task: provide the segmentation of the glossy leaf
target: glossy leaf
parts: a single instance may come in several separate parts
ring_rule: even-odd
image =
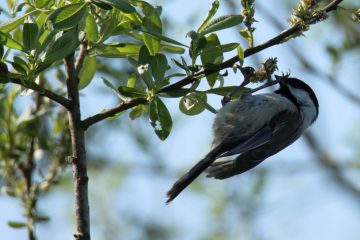
[[[156,15],[157,13],[156,8],[149,3],[145,1],[133,0],[132,1],[136,6],[140,7],[145,16],[149,16],[155,13]]]
[[[150,57],[151,57],[149,52],[146,46],[142,46],[139,53],[138,61],[138,65],[144,65],[149,63],[149,61]]]
[[[158,88],[161,87],[160,81],[161,81],[164,79],[165,73],[168,67],[168,64],[166,56],[162,54],[156,54],[155,56],[151,56],[149,60],[150,66],[151,66],[152,74],[158,86],[157,86]]]
[[[217,45],[213,45],[209,44],[202,50],[202,54],[212,55],[221,52],[221,53],[226,52],[232,51],[232,50],[236,49],[239,44],[237,43],[229,43],[231,44]]]
[[[85,14],[87,10],[87,4],[83,3],[77,3],[73,4],[70,4],[59,8],[54,11],[49,15],[48,19],[52,24],[55,29],[62,30],[69,29],[74,27],[81,21]]]
[[[35,10],[27,13],[21,16],[14,18],[9,21],[3,22],[5,23],[0,24],[0,31],[4,33],[8,33],[20,26],[23,23],[27,16],[28,16],[33,14],[38,11]]]
[[[112,90],[117,94],[118,94],[118,90],[115,86],[110,83],[111,82],[106,79],[102,77],[101,78],[102,80],[105,85]]]
[[[240,44],[237,48],[237,54],[240,64],[243,65],[244,61],[244,51],[242,47],[241,46]]]
[[[9,227],[14,228],[25,228],[27,226],[26,223],[22,222],[12,221],[8,221],[7,223]]]
[[[85,19],[85,24],[84,31],[86,34],[86,39],[92,42],[96,42],[98,40],[99,36],[97,23],[96,23],[95,19],[92,14],[88,14]]]
[[[185,51],[185,49],[181,47],[164,44],[161,44],[160,48],[162,52],[163,51],[170,53],[179,54],[183,54]]]
[[[84,60],[83,66],[79,74],[79,89],[82,89],[89,85],[93,78],[96,72],[97,68],[97,64],[96,57],[94,56],[86,56]]]
[[[197,32],[199,32],[203,31],[203,29],[207,26],[209,22],[216,13],[220,5],[220,1],[218,0],[214,0],[212,4],[212,6],[208,13],[207,17],[205,19],[201,25],[198,29]]]
[[[34,49],[36,46],[37,42],[38,27],[36,23],[32,23],[28,22],[30,23],[24,23],[23,28],[23,45],[26,51],[30,51]]]
[[[156,32],[146,29],[143,28],[138,30],[141,31],[154,37],[160,40],[173,44],[181,46],[189,48],[188,47],[188,46],[182,43],[170,38]]]
[[[135,74],[131,74],[128,79],[127,83],[127,87],[131,87],[134,88],[136,84],[137,79]]]
[[[192,116],[192,115],[196,115],[204,111],[206,107],[205,106],[206,101],[207,103],[207,98],[206,94],[202,93],[194,93],[194,92],[187,95],[182,98],[181,99],[179,103],[179,108],[184,114]]]
[[[34,5],[38,8],[43,8],[45,7],[54,5],[55,1],[56,0],[34,0]]]
[[[23,50],[23,46],[18,42],[12,38],[10,34],[5,34],[7,33],[0,32],[0,44],[8,47],[9,48],[20,50]]]
[[[206,45],[201,54],[201,60],[203,65],[208,66],[206,65],[211,65],[220,64],[223,60],[223,52],[221,47],[220,42],[216,34],[212,34],[207,37],[206,38]],[[213,87],[217,78],[218,78],[220,72],[216,72],[214,73],[206,76],[208,82],[211,87]]]
[[[152,90],[155,89],[155,84],[152,77],[152,72],[150,64],[146,64],[144,65],[139,65],[137,69],[139,74],[148,88]]]
[[[116,44],[113,44],[103,45],[98,48],[95,54],[97,56],[105,57],[110,58],[117,58],[134,57],[138,57],[141,46],[137,44],[133,43],[120,43]]]
[[[205,93],[214,94],[222,96],[225,96],[231,92],[238,89],[240,87],[236,86],[225,86],[227,87],[222,87],[209,89],[205,91],[202,91]],[[249,90],[251,88],[245,88],[245,87],[241,89],[238,94],[234,95],[235,98],[240,96],[243,93]]]
[[[193,90],[189,89],[181,88],[182,89],[177,89],[165,92],[162,92],[158,95],[165,97],[176,98],[184,96],[192,91]]]
[[[243,17],[240,15],[227,15],[215,19],[208,24],[200,33],[204,35],[212,32],[219,31],[225,29],[230,28],[237,25],[241,24],[243,20]]]
[[[119,90],[120,94],[126,97],[133,98],[145,98],[147,97],[147,93],[139,90],[135,88],[131,87],[124,86],[120,86],[119,88],[118,86],[118,92]]]
[[[51,64],[66,57],[70,54],[76,50],[80,43],[78,37],[78,32],[74,30],[64,32],[62,36],[55,40],[52,45],[50,45],[46,52],[44,57],[43,64]]]
[[[140,117],[145,113],[148,111],[147,106],[142,104],[141,104],[139,105],[138,105],[132,108],[130,114],[129,112],[129,117],[132,121],[133,120]]]
[[[132,13],[136,11],[136,10],[132,5],[125,1],[121,0],[98,0],[96,1],[101,2],[107,4],[108,4],[116,8],[125,13]]]
[[[162,26],[160,17],[156,14],[152,14],[151,16],[145,17],[144,16],[143,22],[143,26],[146,30],[160,34],[162,33]],[[143,40],[150,53],[150,55],[154,56],[155,54],[159,52],[160,48],[160,40],[157,38],[147,33],[143,33]]]
[[[4,47],[1,43],[0,45],[0,59],[3,57],[4,53]],[[1,70],[1,66],[0,68]],[[0,64],[1,64],[1,63],[0,62]]]
[[[171,131],[172,127],[172,121],[171,116],[168,110],[165,105],[161,100],[160,98],[156,97],[150,102],[149,109],[149,111],[150,123],[153,128],[159,139],[164,140],[168,137]]]
[[[92,0],[91,3],[96,5],[98,7],[105,10],[112,10],[113,7],[110,5],[100,0]]]
[[[251,34],[249,33],[248,29],[245,28],[240,30],[240,35],[249,42],[253,41],[252,40]]]

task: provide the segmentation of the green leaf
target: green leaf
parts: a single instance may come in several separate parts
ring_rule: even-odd
[[[85,22],[84,32],[86,33],[86,39],[92,42],[96,42],[98,40],[99,36],[97,24],[95,20],[95,19],[92,14],[88,14],[86,17]]]
[[[60,37],[55,40],[49,47],[45,53],[44,59],[42,64],[51,64],[66,57],[76,50],[80,43],[79,39],[78,38],[78,33],[76,30],[72,30],[66,32]]]
[[[145,16],[149,16],[155,13],[157,14],[156,8],[152,6],[152,5],[145,1],[132,0],[132,1],[136,6],[140,7]]]
[[[141,45],[136,44],[132,43],[115,43],[113,44],[104,44],[100,46],[95,50],[97,50],[94,55],[103,57],[112,58],[119,58],[134,57],[138,57],[141,46]]]
[[[85,14],[87,10],[87,4],[85,3],[76,3],[74,4],[70,4],[59,8],[55,10],[49,15],[48,19],[52,24],[55,29],[60,30],[64,30],[72,28],[76,26],[81,21]]]
[[[203,35],[213,32],[225,29],[230,28],[237,25],[241,24],[243,20],[243,17],[240,15],[227,15],[215,19],[212,21],[205,27],[203,29],[200,33]]]
[[[229,44],[225,44],[221,45],[221,49],[223,52],[227,52],[231,51],[235,49],[239,46],[239,43],[227,43]]]
[[[182,98],[181,99],[179,103],[179,108],[184,114],[192,116],[192,115],[196,115],[204,111],[206,107],[207,98],[206,94],[197,92],[192,92],[194,93],[190,93]]]
[[[4,55],[4,46],[2,44],[0,45],[0,59],[2,59],[3,55]],[[1,62],[1,61],[0,61]],[[1,64],[1,63],[0,63]]]
[[[23,46],[18,42],[12,38],[10,34],[7,34],[0,31],[0,45],[4,45],[10,48],[18,50],[23,50]]]
[[[168,64],[166,56],[162,54],[156,54],[155,56],[151,56],[149,60],[150,66],[151,66],[152,74],[158,86],[156,87],[160,88],[161,86],[161,81],[164,79],[165,73],[168,67]]]
[[[79,80],[80,78],[79,85],[79,89],[82,89],[86,87],[90,83],[94,76],[96,72],[97,68],[97,64],[96,57],[94,56],[85,56],[84,62],[80,72],[79,75]]]
[[[14,62],[20,65],[25,69],[27,70],[25,71],[29,71],[30,69],[29,70],[29,65],[27,61],[26,61],[20,57],[18,56],[14,56],[13,58]]]
[[[113,7],[110,5],[101,1],[102,0],[92,0],[91,3],[96,5],[98,7],[105,10],[112,10]]]
[[[188,48],[189,48],[188,46],[175,40],[168,37],[162,35],[158,33],[147,29],[141,28],[142,29],[137,29],[140,31],[148,34],[160,40],[177,45],[182,46]]]
[[[106,79],[102,77],[101,78],[102,80],[105,85],[112,90],[117,94],[118,94],[118,89],[113,85]]]
[[[12,221],[8,221],[7,223],[9,227],[14,228],[25,228],[27,226],[26,223],[22,222]]]
[[[197,32],[199,32],[203,31],[203,29],[207,26],[209,22],[216,13],[220,5],[220,1],[218,0],[214,0],[212,4],[212,6],[208,13],[207,17],[205,19],[201,25],[198,29]]]
[[[139,74],[148,88],[151,90],[155,89],[155,84],[152,77],[152,72],[150,64],[146,64],[144,65],[139,65],[137,69]]]
[[[202,63],[206,68],[207,66],[208,65],[216,65],[222,63],[223,59],[223,52],[221,47],[220,42],[216,34],[212,34],[207,37],[206,38],[206,43],[205,47],[201,53],[201,59]],[[219,71],[214,73],[206,76],[208,82],[211,87],[213,87],[219,75]]]
[[[243,65],[244,61],[244,51],[242,47],[240,46],[242,45],[238,45],[237,49],[237,53],[240,64]]]
[[[21,64],[14,62],[8,61],[6,62],[10,63],[17,73],[19,73],[25,75],[27,74],[26,70]]]
[[[209,89],[205,91],[203,91],[204,93],[220,95],[221,96],[225,96],[231,92],[238,89],[240,87],[236,86],[225,86],[227,87],[222,87]],[[251,88],[245,88],[245,87],[241,89],[238,94],[234,95],[234,97],[238,97],[239,96],[243,93],[249,90]]]
[[[129,117],[132,121],[133,120],[140,117],[145,113],[149,110],[148,109],[146,105],[141,104],[139,105],[138,105],[132,108],[131,112],[129,113]]]
[[[55,0],[34,0],[34,5],[38,8],[44,8],[49,6],[53,6],[55,2]]]
[[[158,93],[160,94],[158,95],[165,97],[176,98],[184,96],[192,91],[191,89],[187,89],[181,88],[182,89],[177,89],[165,92]]]
[[[139,53],[138,61],[138,65],[144,65],[149,63],[149,61],[150,57],[151,57],[149,52],[146,46],[142,46]]]
[[[119,90],[120,94],[126,97],[133,98],[145,98],[147,97],[147,93],[139,90],[135,88],[123,86],[119,86],[121,87],[118,87],[118,92]]]
[[[143,26],[146,30],[160,34],[162,33],[162,25],[160,17],[156,14],[155,13],[151,15],[143,18],[143,22],[142,24]],[[150,53],[150,55],[154,56],[155,54],[159,52],[160,48],[160,40],[157,38],[147,33],[143,33],[143,40]]]
[[[125,1],[121,0],[98,0],[96,1],[101,2],[107,4],[108,4],[116,8],[125,13],[132,13],[136,11],[136,9],[131,5]]]
[[[252,38],[250,32],[249,33],[248,29],[245,28],[240,30],[240,35],[249,42],[253,41],[252,40]]]
[[[179,54],[183,54],[185,51],[185,49],[181,47],[174,46],[165,44],[161,44],[160,48],[162,52],[163,51],[170,53]]]
[[[15,29],[23,23],[26,17],[33,14],[37,12],[37,10],[33,10],[35,11],[31,11],[23,15],[12,19],[12,20],[4,22],[5,23],[0,24],[0,31],[4,33],[8,33]]]
[[[41,37],[40,39],[39,37],[39,45],[37,45],[37,49],[36,49],[38,53],[39,54],[45,50],[54,40],[55,36],[56,38],[57,32],[55,31],[51,31],[45,30]],[[40,32],[39,31],[38,38],[40,34]]]
[[[136,84],[137,79],[135,74],[134,73],[130,75],[128,79],[127,86],[127,87],[131,87],[134,88]]]
[[[156,97],[155,96],[150,103],[149,107],[149,111],[150,123],[160,140],[165,140],[169,135],[171,131],[172,127],[172,121],[171,116],[168,110],[165,105],[161,100],[160,98]]]
[[[38,27],[36,23],[32,23],[31,22],[27,23],[24,23],[23,28],[23,45],[26,51],[30,51],[34,49],[35,49],[37,42]]]

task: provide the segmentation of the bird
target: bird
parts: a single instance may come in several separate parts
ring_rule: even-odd
[[[277,153],[290,145],[302,135],[308,127],[312,125],[317,119],[319,112],[319,104],[315,93],[310,86],[301,80],[286,75],[281,77],[276,76],[279,81],[279,88],[272,93],[254,94],[245,94],[239,98],[228,103],[221,108],[216,115],[213,125],[213,131],[214,137],[211,151],[185,174],[173,184],[171,188],[167,193],[167,204],[174,200],[180,193],[202,173],[206,171],[208,177],[218,179],[225,179],[245,172],[255,167],[269,157]],[[215,162],[218,158],[232,156],[237,155],[235,159]]]

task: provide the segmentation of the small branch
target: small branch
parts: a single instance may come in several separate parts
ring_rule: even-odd
[[[42,96],[46,97],[63,106],[64,108],[69,109],[71,105],[69,100],[68,99],[57,94],[49,90],[46,90],[40,91],[33,88],[31,88],[32,90],[36,92],[41,96]],[[9,78],[10,82],[19,85],[24,86],[24,87],[29,88],[28,86],[25,86],[23,84],[20,80],[21,79]]]
[[[234,56],[216,67],[211,69],[206,69],[197,73],[193,76],[189,76],[175,83],[162,88],[158,92],[165,92],[173,90],[178,89],[193,82],[198,80],[202,76],[206,76],[224,69],[232,67],[238,60],[238,56]],[[244,52],[244,56],[245,58],[250,56],[272,46],[279,44],[285,41],[286,39],[295,34],[303,31],[303,27],[299,24],[298,24],[284,31],[277,36],[271,39],[266,42],[255,47],[246,49]],[[322,9],[320,12],[324,12],[327,13],[336,9],[337,7],[343,0],[334,0]],[[314,16],[314,19],[318,17]]]
[[[83,129],[87,129],[92,125],[109,117],[115,116],[117,114],[131,108],[140,104],[144,104],[148,102],[148,100],[144,98],[135,98],[128,102],[123,102],[119,104],[119,105],[115,107],[87,118],[82,121],[82,125]]]
[[[75,76],[78,77],[79,77],[80,71],[83,65],[87,51],[88,44],[87,41],[83,41],[80,46],[79,54],[76,60],[75,71]]]

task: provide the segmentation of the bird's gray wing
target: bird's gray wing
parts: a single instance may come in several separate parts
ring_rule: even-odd
[[[218,158],[239,154],[246,152],[259,147],[267,143],[272,139],[273,135],[287,126],[289,118],[288,119],[289,115],[294,115],[293,112],[286,111],[282,111],[271,119],[269,123],[265,125],[257,131],[252,136],[247,139],[240,142],[233,148],[226,152],[218,156]]]
[[[207,169],[207,177],[211,177],[219,179],[224,179],[247,171],[258,165],[268,157],[274,154],[289,145],[298,137],[295,133],[297,131],[301,121],[298,113],[284,111],[276,116],[265,126],[259,129],[255,134],[255,135],[240,143],[235,147],[219,156],[228,156],[237,154],[241,154],[234,160],[215,162]],[[257,149],[267,144],[272,147],[265,152]],[[298,125],[294,125],[294,122],[298,122]]]

